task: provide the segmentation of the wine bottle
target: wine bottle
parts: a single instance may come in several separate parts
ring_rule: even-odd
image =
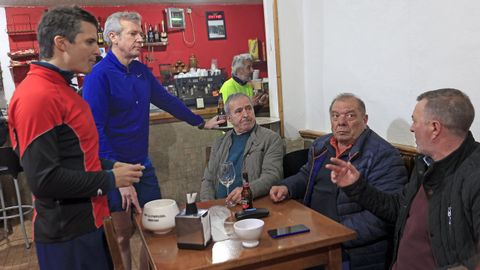
[[[160,42],[160,36],[158,30],[158,26],[156,23],[154,33],[154,42]]]
[[[162,32],[161,30],[160,41],[162,42],[166,42],[164,43],[168,42],[168,36],[166,31],[165,30],[164,22],[162,19],[161,23],[162,29],[161,28]]]
[[[151,23],[149,26],[148,33],[147,42],[152,43],[154,42],[154,34]]]
[[[104,44],[103,31],[103,27],[101,25],[101,19],[102,18],[98,17],[98,21],[97,36],[97,42],[99,45],[103,45]]]
[[[144,30],[143,28],[144,32],[144,42],[148,42],[148,29],[146,21],[144,24]]]

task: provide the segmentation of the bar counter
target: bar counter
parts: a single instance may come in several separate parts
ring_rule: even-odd
[[[162,111],[151,111],[150,114],[150,123],[163,123],[176,122],[180,120],[178,120],[170,114],[166,112]],[[204,118],[210,118],[217,114],[217,106],[208,106],[210,107],[206,107],[203,109],[199,109],[191,108],[192,112],[201,116]]]

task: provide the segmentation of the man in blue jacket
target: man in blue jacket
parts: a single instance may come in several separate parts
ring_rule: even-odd
[[[474,107],[468,96],[458,89],[446,88],[424,92],[417,97],[417,103],[413,112],[410,131],[414,133],[418,152],[412,174],[407,185],[398,194],[387,194],[369,184],[357,166],[334,158],[327,169],[332,169],[331,178],[349,197],[385,220],[395,223],[393,263],[389,267],[395,270],[438,269],[479,269],[480,256],[479,252],[480,232],[480,145],[469,131],[475,115]]]
[[[90,74],[86,76],[83,88],[83,97],[90,105],[99,135],[100,143],[100,156],[107,159],[135,164],[139,163],[145,166],[140,182],[133,187],[121,188],[108,194],[109,204],[112,218],[117,234],[125,267],[130,270],[131,260],[129,241],[133,231],[133,226],[129,209],[131,205],[139,212],[145,203],[161,197],[160,189],[154,168],[148,156],[148,143],[150,102],[179,119],[199,128],[212,128],[225,120],[217,121],[215,117],[206,122],[199,116],[193,113],[178,99],[168,93],[151,72],[148,67],[135,59],[140,56],[143,40],[141,25],[141,16],[135,12],[117,12],[107,18],[104,29],[104,38],[109,46],[109,50],[105,58],[96,65]]]
[[[270,191],[270,197],[275,203],[288,198],[301,199],[305,205],[356,231],[358,239],[344,243],[343,248],[344,269],[385,269],[385,265],[391,237],[390,227],[387,223],[378,218],[355,202],[350,200],[330,179],[330,171],[324,167],[329,163],[332,156],[343,160],[352,162],[361,172],[367,182],[386,193],[394,193],[399,191],[407,181],[407,172],[398,150],[378,135],[367,126],[368,117],[364,102],[352,94],[347,93],[338,95],[330,105],[330,115],[332,132],[315,140],[309,152],[308,161],[297,174],[284,179],[279,186],[273,186]]]

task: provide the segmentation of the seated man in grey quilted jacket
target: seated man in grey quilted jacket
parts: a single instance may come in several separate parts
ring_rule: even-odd
[[[232,122],[233,128],[217,139],[213,144],[208,166],[205,170],[201,186],[200,197],[202,201],[223,198],[228,202],[238,203],[241,199],[242,183],[242,173],[247,172],[252,192],[254,198],[267,195],[272,185],[276,184],[276,181],[283,178],[283,169],[282,165],[284,153],[284,145],[283,141],[279,135],[271,130],[257,125],[251,99],[243,93],[237,93],[229,96],[225,104],[225,108],[228,121]],[[230,192],[228,195],[226,188],[218,180],[217,174],[219,166],[223,163],[231,160],[235,168],[235,180],[229,187]]]

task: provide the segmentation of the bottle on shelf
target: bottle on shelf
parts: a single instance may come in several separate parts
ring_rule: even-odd
[[[197,70],[198,65],[198,61],[195,55],[194,56],[193,52],[189,58],[189,68],[192,69]]]
[[[150,24],[148,29],[148,33],[147,42],[152,43],[154,42],[154,34],[153,29],[151,24]]]
[[[144,33],[144,42],[148,42],[148,27],[146,21],[144,24],[144,29],[143,27]]]
[[[224,108],[224,103],[221,94],[219,95],[218,104],[217,112],[218,116],[218,120],[220,120],[224,119],[226,121],[223,123],[218,125],[222,127],[227,126],[227,119],[226,114]]]
[[[161,31],[162,29],[160,36],[160,41],[162,42],[166,42],[164,43],[168,42],[168,36],[166,31],[165,30],[164,22],[162,19],[161,24]]]
[[[253,208],[253,194],[251,190],[249,185],[248,174],[245,170],[242,174],[243,182],[243,186],[241,194],[242,197],[241,202],[242,209],[244,210]]]
[[[97,42],[99,45],[103,45],[104,43],[103,31],[103,27],[101,25],[101,17],[98,17],[98,21],[97,36]]]
[[[158,30],[158,26],[156,23],[154,33],[154,42],[160,42],[160,35]]]

